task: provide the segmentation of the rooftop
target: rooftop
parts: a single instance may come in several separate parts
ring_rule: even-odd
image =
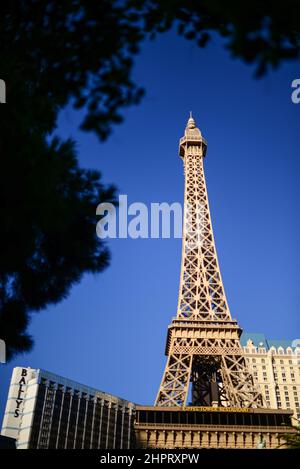
[[[298,342],[294,340],[276,339],[269,339],[262,333],[258,333],[244,332],[241,337],[241,345],[246,346],[248,340],[251,340],[256,347],[260,346],[266,348],[267,351],[272,347],[278,348],[281,347],[285,349],[289,347],[295,349],[297,345],[300,346],[300,339]]]

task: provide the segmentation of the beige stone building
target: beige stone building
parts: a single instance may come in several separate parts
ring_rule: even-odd
[[[268,409],[217,407],[180,407],[137,406],[135,423],[136,443],[138,448],[183,449],[217,448],[244,449],[253,449],[260,448],[273,449],[285,447],[285,434],[296,432],[290,425],[291,411]]]
[[[267,407],[275,409],[290,409],[294,411],[293,425],[297,425],[297,420],[300,421],[300,341],[274,340],[267,339],[264,334],[258,333],[244,333],[241,338],[241,342],[243,346],[249,366],[252,370],[255,379],[260,387],[266,402]]]

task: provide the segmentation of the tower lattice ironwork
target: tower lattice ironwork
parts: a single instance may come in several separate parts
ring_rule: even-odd
[[[264,407],[261,391],[255,384],[251,373],[247,366],[240,340],[241,330],[236,320],[232,319],[226,298],[218,262],[213,234],[203,164],[207,145],[191,114],[184,135],[180,140],[179,153],[183,160],[185,176],[184,216],[180,284],[177,316],[169,326],[166,347],[167,363],[156,400],[155,405],[165,407],[193,405],[201,406]]]

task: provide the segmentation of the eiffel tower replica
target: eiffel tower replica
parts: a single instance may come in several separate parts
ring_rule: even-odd
[[[166,352],[168,360],[155,405],[160,406],[187,406],[189,383],[192,387],[192,405],[203,406],[263,407],[262,397],[247,366],[239,338],[242,332],[236,321],[232,319],[226,298],[218,262],[213,233],[206,186],[203,163],[206,152],[207,145],[192,116],[189,117],[184,137],[180,139],[179,153],[183,160],[185,176],[184,224],[183,231],[182,258],[177,318],[173,320],[168,331]]]
[[[207,144],[190,113],[184,134],[179,143],[179,154],[183,161],[185,177],[184,214],[181,270],[177,316],[168,328],[166,347],[167,362],[154,407],[137,407],[136,433],[142,447],[179,448],[218,447],[252,448],[259,444],[274,447],[279,444],[283,427],[288,431],[291,412],[267,409],[261,393],[246,362],[240,339],[242,331],[236,320],[231,317],[221,276],[214,240],[204,172],[204,160],[207,148]],[[280,428],[281,432],[264,431],[271,426]],[[214,428],[213,433],[206,428]],[[183,428],[189,428],[185,433]],[[264,433],[268,434],[263,440]]]

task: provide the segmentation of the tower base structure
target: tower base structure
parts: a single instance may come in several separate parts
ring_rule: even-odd
[[[174,407],[164,408],[157,406],[136,406],[136,412],[135,431],[137,447],[151,449],[199,449],[203,448],[236,449],[255,449],[260,448],[273,449],[286,447],[284,436],[288,433],[295,433],[295,429],[291,425],[291,417],[293,412],[289,410],[257,409],[253,408],[211,407]]]

